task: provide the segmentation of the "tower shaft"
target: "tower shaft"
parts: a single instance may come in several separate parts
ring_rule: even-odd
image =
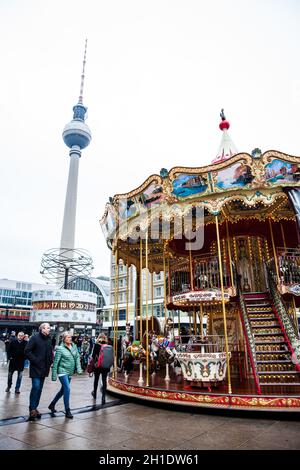
[[[75,237],[76,212],[77,200],[78,173],[79,169],[79,165],[80,151],[79,147],[73,147],[70,151],[70,160],[68,180],[65,202],[63,222],[60,247],[63,248],[74,249]]]

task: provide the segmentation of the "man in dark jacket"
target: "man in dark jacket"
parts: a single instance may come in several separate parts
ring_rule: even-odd
[[[30,361],[29,375],[32,380],[32,387],[30,395],[29,411],[30,413],[29,420],[41,419],[41,416],[37,409],[40,400],[45,378],[48,376],[53,359],[51,340],[49,336],[50,331],[50,327],[49,323],[42,323],[39,328],[39,333],[30,338],[25,348],[25,355]]]
[[[20,389],[24,367],[25,356],[24,351],[25,347],[27,343],[24,340],[24,332],[19,332],[16,338],[11,341],[8,345],[7,354],[9,362],[8,377],[6,392],[10,392],[10,389],[12,385],[12,381],[14,372],[17,371],[18,375],[15,388],[15,393],[18,394],[20,393]]]

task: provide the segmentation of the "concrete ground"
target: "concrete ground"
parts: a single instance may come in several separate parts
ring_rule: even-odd
[[[0,449],[20,450],[33,449],[54,449],[85,450],[94,449],[103,450],[142,449],[189,450],[216,449],[275,450],[300,449],[300,420],[289,420],[278,415],[268,418],[264,415],[254,418],[232,415],[205,414],[205,412],[188,412],[154,407],[109,397],[105,407],[101,407],[101,395],[97,396],[96,404],[99,410],[84,412],[84,408],[95,404],[91,394],[93,379],[85,375],[73,377],[71,393],[71,408],[74,413],[74,420],[66,419],[61,412],[54,419],[49,416],[47,407],[59,388],[59,383],[46,379],[39,409],[43,414],[42,419],[36,422],[27,422],[21,418],[14,424],[6,424],[3,419],[28,415],[28,401],[31,384],[27,370],[25,370],[20,395],[15,395],[13,386],[10,393],[5,392],[7,376],[7,366],[0,365]],[[63,400],[57,406],[58,411],[63,411]]]

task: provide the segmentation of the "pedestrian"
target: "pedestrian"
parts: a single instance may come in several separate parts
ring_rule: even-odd
[[[76,345],[72,341],[72,336],[69,331],[65,331],[62,336],[62,344],[56,349],[52,372],[52,380],[55,382],[58,376],[61,384],[61,388],[48,407],[51,411],[51,415],[54,416],[55,411],[55,406],[58,400],[63,396],[64,398],[65,414],[66,418],[73,418],[73,415],[71,414],[69,400],[70,402],[70,384],[72,375],[76,372],[80,374],[83,373],[80,362],[80,356]]]
[[[8,364],[7,354],[8,350],[9,342],[9,336],[10,335],[6,334],[3,340],[4,344],[3,359],[3,363],[2,361],[3,366]]]
[[[16,338],[8,344],[8,351],[7,351],[9,363],[8,374],[8,378],[6,392],[10,392],[11,387],[12,385],[13,375],[15,371],[18,373],[15,388],[15,394],[20,394],[20,389],[22,378],[24,368],[25,356],[24,350],[27,343],[24,340],[24,332],[19,332]]]
[[[89,353],[90,345],[89,340],[87,336],[85,336],[81,346],[81,365],[83,370],[85,370],[87,366],[88,362]]]
[[[95,365],[94,376],[94,388],[91,393],[94,399],[96,399],[98,385],[100,374],[102,379],[102,405],[104,405],[106,398],[107,380],[107,376],[113,363],[113,347],[108,344],[106,335],[102,333],[98,337],[95,344],[93,349],[92,356]],[[103,359],[99,368],[97,365],[98,359],[102,349],[103,355]]]
[[[50,327],[49,323],[42,323],[39,327],[39,332],[30,338],[25,348],[25,355],[30,361],[29,375],[32,380],[32,385],[29,402],[29,420],[41,419],[41,415],[37,408],[39,404],[42,391],[45,379],[49,374],[50,369],[53,359],[51,340],[49,336],[50,331]]]
[[[9,338],[9,343],[10,343],[16,339],[16,332],[14,331],[12,331]]]
[[[25,359],[24,366],[25,369],[28,369],[29,367],[29,361],[26,357]],[[26,345],[29,340],[29,335],[27,334],[24,335],[25,347]]]

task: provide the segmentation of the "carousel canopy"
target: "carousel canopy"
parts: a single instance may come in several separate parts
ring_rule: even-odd
[[[177,221],[202,209],[204,226],[213,223],[217,214],[221,225],[225,220],[232,224],[242,220],[251,220],[264,221],[271,218],[274,222],[282,220],[295,220],[295,207],[289,199],[288,192],[300,187],[300,157],[291,156],[278,151],[271,150],[262,154],[258,148],[251,153],[237,153],[233,143],[228,138],[227,132],[229,124],[222,112],[220,127],[223,133],[221,158],[218,162],[202,167],[176,167],[168,171],[162,168],[161,173],[152,175],[139,187],[127,193],[115,195],[106,206],[105,211],[100,223],[108,245],[114,251],[119,242],[125,243],[138,251],[139,240],[141,233],[148,233],[149,245],[153,242],[153,258],[160,256],[166,239],[176,238],[176,231],[182,229]],[[153,235],[153,227],[156,227],[156,236],[150,235],[150,227]],[[169,237],[165,235],[169,229]]]

